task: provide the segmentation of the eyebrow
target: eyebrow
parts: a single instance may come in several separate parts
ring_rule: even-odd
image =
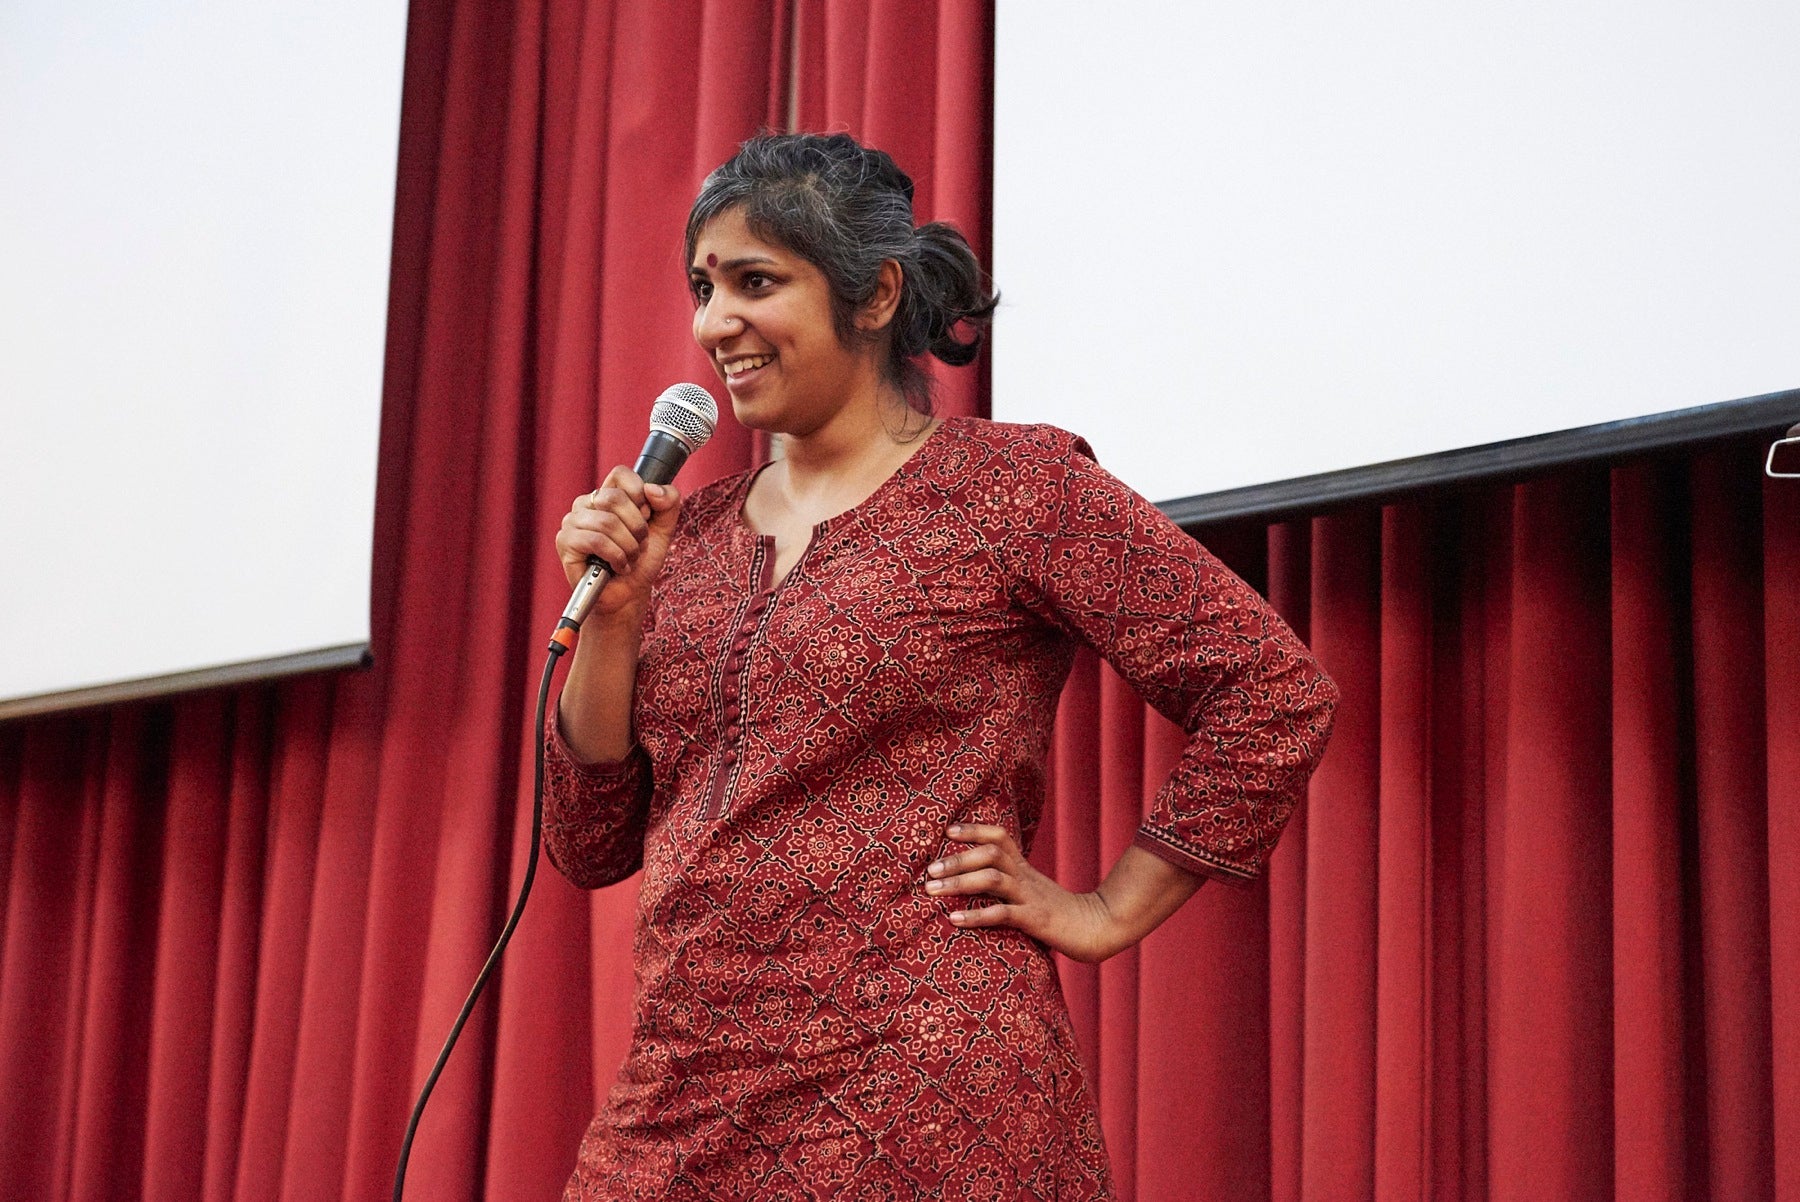
[[[766,256],[749,256],[719,262],[716,270],[724,272],[732,271],[745,266],[760,264],[775,264],[776,260]],[[704,274],[709,270],[705,265],[696,263],[690,266],[690,274]]]

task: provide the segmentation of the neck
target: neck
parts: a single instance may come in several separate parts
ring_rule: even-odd
[[[816,486],[826,486],[869,465],[877,466],[905,458],[935,421],[911,408],[897,391],[885,385],[862,392],[857,400],[842,407],[825,424],[803,433],[782,434],[782,455],[790,483],[798,491],[809,491]]]

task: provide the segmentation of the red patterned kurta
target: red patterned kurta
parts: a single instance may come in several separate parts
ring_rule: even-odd
[[[955,821],[1003,824],[1027,846],[1040,817],[1054,712],[1078,640],[1093,646],[1192,739],[1137,835],[1137,844],[1187,869],[1242,883],[1256,877],[1323,747],[1336,690],[1265,602],[1150,506],[1094,464],[1083,442],[1061,430],[951,418],[865,503],[823,524],[786,579],[770,588],[774,546],[740,518],[751,472],[705,487],[686,502],[645,630],[634,710],[639,749],[617,767],[581,767],[551,733],[544,836],[549,857],[579,886],[604,886],[643,868],[635,942],[636,998],[633,1042],[610,1098],[585,1137],[566,1199],[1090,1199],[1110,1197],[1107,1158],[1048,951],[1012,929],[957,929],[945,916],[962,902],[922,891],[928,864],[958,849],[943,833]]]

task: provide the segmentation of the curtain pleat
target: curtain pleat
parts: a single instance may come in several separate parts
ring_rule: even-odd
[[[124,1184],[132,1189],[142,1160],[144,1129],[133,1117],[144,1110],[148,1068],[143,1053],[151,1015],[134,997],[139,982],[150,979],[160,865],[157,856],[139,851],[159,845],[162,806],[141,804],[144,794],[154,795],[163,772],[167,733],[165,714],[149,715],[139,710],[116,724],[105,746],[94,849],[87,901],[90,922],[81,987],[72,1004],[80,1018],[70,1023],[78,1032],[72,1067],[70,1190],[77,1195],[97,1196]],[[127,1166],[121,1183],[117,1166]]]
[[[1738,456],[1711,454],[1699,458],[1694,467],[1692,547],[1696,795],[1702,968],[1730,967],[1727,971],[1702,971],[1707,1164],[1712,1197],[1756,1198],[1766,1194],[1772,1155],[1770,1029],[1768,848],[1766,810],[1765,684],[1762,669],[1762,534],[1758,523],[1744,520],[1757,508],[1761,483]]]
[[[1609,703],[1608,576],[1602,481],[1579,475],[1520,486],[1514,493],[1510,570],[1513,577],[1507,663],[1507,740],[1495,843],[1490,843],[1491,937],[1497,946],[1490,954],[1490,1173],[1513,1196],[1593,1197],[1611,1185],[1610,898],[1607,746]]]
[[[0,1193],[30,1199],[386,1198],[407,1109],[520,883],[529,846],[530,709],[548,630],[567,593],[548,543],[570,499],[637,452],[651,401],[669,382],[712,379],[691,338],[678,235],[700,177],[756,128],[847,129],[892,151],[917,180],[917,218],[955,220],[985,259],[990,237],[992,7],[976,0],[460,0],[412,9],[404,90],[372,612],[375,670],[6,724],[0,745]],[[1307,637],[1345,692],[1333,746],[1260,885],[1208,888],[1140,947],[1098,966],[1058,964],[1124,1199],[1800,1198],[1800,531],[1800,487],[1759,478],[1759,445],[1735,442],[1676,456],[1273,525],[1200,532]],[[506,964],[442,1080],[413,1152],[410,1197],[555,1198],[629,1039],[633,884],[585,894],[544,871]],[[1118,855],[1180,748],[1181,734],[1084,652],[1057,718],[1052,791],[1032,859],[1073,887],[1092,887]],[[767,447],[728,421],[682,475],[685,488],[750,465]],[[976,370],[938,373],[940,412],[986,412],[985,355]]]
[[[1381,514],[1364,512],[1316,521],[1312,549],[1311,635],[1315,653],[1340,686],[1344,698],[1328,756],[1315,776],[1315,796],[1331,796],[1333,804],[1312,806],[1308,817],[1303,987],[1308,1002],[1303,1024],[1302,1126],[1302,1197],[1369,1198],[1373,1184],[1377,947],[1382,659]]]
[[[1800,909],[1793,902],[1800,894],[1800,586],[1800,490],[1792,480],[1763,482],[1764,631],[1763,674],[1767,712],[1767,808],[1770,995],[1773,1159],[1773,1196],[1783,1202],[1800,1199]]]
[[[1431,1031],[1426,1004],[1429,993],[1427,925],[1433,901],[1428,887],[1432,731],[1430,657],[1429,515],[1417,507],[1395,507],[1384,510],[1381,553],[1379,795],[1376,844],[1374,1134],[1371,1196],[1392,1202],[1429,1197],[1424,1176],[1427,1126],[1425,1065]]]
[[[1121,805],[1103,810],[1092,843],[1098,855],[1092,871],[1096,883],[1131,843],[1138,825],[1138,815],[1149,805],[1155,784],[1147,791],[1145,781],[1160,782],[1168,767],[1150,761],[1164,755],[1169,725],[1158,717],[1146,736],[1146,711],[1115,672],[1099,673],[1098,713],[1117,715],[1114,721],[1101,722],[1087,746],[1096,750],[1099,770],[1098,796],[1140,797],[1139,811]],[[1133,947],[1101,964],[1095,994],[1100,1021],[1092,1044],[1100,1089],[1098,1100],[1103,1131],[1112,1152],[1122,1188],[1131,1189],[1135,1179],[1138,1082],[1138,1046],[1140,1001],[1140,951]]]
[[[1271,1124],[1268,1139],[1269,1198],[1274,1202],[1297,1202],[1302,1196],[1304,1125],[1301,1102],[1304,1077],[1306,893],[1306,856],[1309,806],[1299,806],[1269,861],[1267,873],[1269,904],[1269,1082]],[[1299,522],[1273,526],[1268,530],[1269,566],[1268,598],[1301,638],[1310,641],[1312,523]]]
[[[1423,1079],[1421,1157],[1425,1194],[1434,1200],[1485,1197],[1485,982],[1483,885],[1485,857],[1483,710],[1485,606],[1476,587],[1482,565],[1473,531],[1482,528],[1492,509],[1479,494],[1431,513],[1430,611],[1434,618],[1428,642],[1431,735],[1426,949],[1429,991],[1425,1005],[1427,1063]]]
[[[171,773],[162,843],[160,916],[154,939],[146,1101],[143,1198],[150,1199],[202,1198],[208,1129],[190,1118],[206,1111],[218,966],[231,812],[232,699],[212,694],[176,711],[169,760],[187,769]]]
[[[1622,1198],[1674,1200],[1683,1197],[1691,1142],[1685,1125],[1688,1056],[1682,899],[1684,880],[1682,828],[1686,741],[1691,737],[1693,715],[1684,705],[1683,676],[1692,669],[1673,653],[1643,655],[1646,648],[1677,649],[1689,609],[1689,586],[1680,569],[1686,563],[1687,533],[1670,522],[1671,508],[1658,502],[1660,495],[1685,483],[1667,472],[1637,466],[1615,472],[1611,484],[1612,655],[1615,666],[1612,695],[1613,957],[1616,1166],[1615,1189]]]
[[[269,689],[243,690],[232,699],[233,726],[231,744],[217,752],[230,758],[227,830],[221,886],[220,918],[205,1103],[204,1199],[211,1202],[232,1198],[245,1116],[243,1101],[248,1095],[261,936],[259,917],[263,908],[270,829],[269,806],[275,707]],[[187,1108],[172,1116],[177,1123],[193,1124],[201,1111]],[[179,1167],[155,1165],[156,1173],[179,1171]]]
[[[259,905],[254,995],[251,1000],[249,1061],[230,1197],[281,1198],[283,1162],[288,1140],[288,1116],[296,1081],[296,1049],[305,1016],[301,1008],[307,935],[314,918],[312,907],[324,797],[324,749],[328,739],[333,681],[310,678],[282,688],[273,725],[263,893]],[[361,922],[360,910],[318,918]]]

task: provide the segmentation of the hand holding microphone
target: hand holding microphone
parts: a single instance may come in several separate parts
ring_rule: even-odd
[[[600,488],[575,500],[555,541],[572,589],[578,589],[598,563],[605,578],[594,591],[588,615],[607,616],[648,601],[648,589],[660,570],[680,507],[680,496],[674,486],[649,483],[632,469],[621,464],[610,471]]]
[[[669,483],[690,454],[709,439],[717,422],[717,407],[707,390],[692,384],[678,384],[664,391],[651,410],[650,434],[634,468],[614,467],[600,488],[575,500],[557,535],[556,545],[574,592],[552,642],[565,649],[591,610],[608,616],[647,605],[651,587],[665,558],[679,513],[680,495]]]

